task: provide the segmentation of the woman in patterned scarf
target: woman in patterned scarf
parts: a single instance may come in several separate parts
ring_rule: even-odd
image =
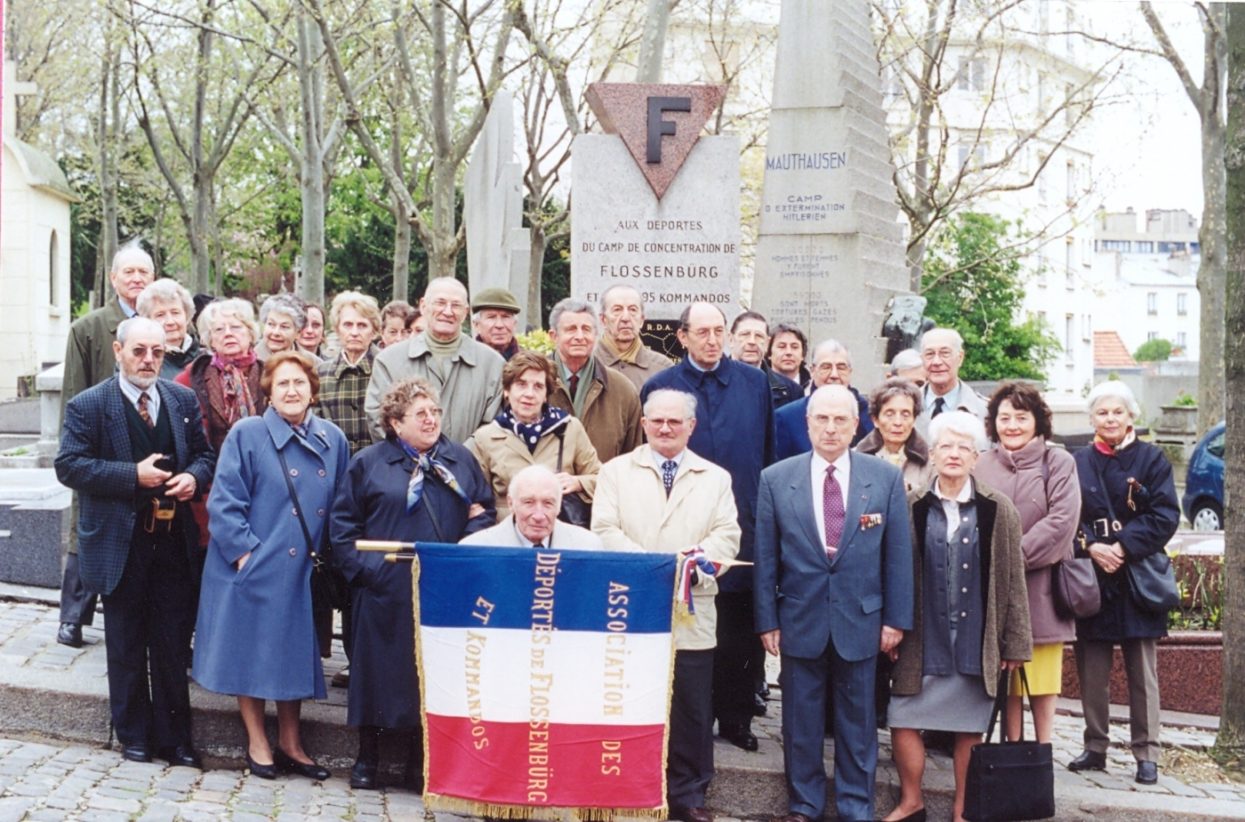
[[[511,478],[528,465],[541,464],[556,473],[561,483],[563,495],[578,493],[585,502],[590,502],[601,466],[597,453],[580,421],[565,411],[547,404],[548,388],[556,383],[555,366],[548,358],[530,351],[520,351],[508,361],[502,373],[503,408],[493,421],[480,427],[466,443],[478,461],[498,503],[498,522],[510,514],[505,504]]]
[[[334,564],[351,584],[353,632],[347,721],[359,730],[359,754],[351,772],[350,785],[358,790],[378,788],[379,738],[383,731],[407,739],[406,781],[409,787],[422,791],[423,755],[418,681],[415,660],[411,569],[407,564],[385,562],[382,554],[357,552],[355,542],[361,539],[451,543],[495,523],[493,496],[473,456],[462,446],[441,434],[442,411],[436,391],[423,379],[411,378],[392,385],[380,402],[380,420],[388,438],[361,450],[351,461],[329,517]]]

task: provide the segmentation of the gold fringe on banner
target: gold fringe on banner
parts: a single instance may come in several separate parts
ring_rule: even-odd
[[[484,803],[459,797],[426,792],[423,797],[425,808],[432,811],[442,811],[456,814],[518,820],[541,819],[576,820],[583,822],[610,822],[617,819],[663,820],[668,818],[668,809],[664,804],[658,808],[599,808],[565,807]]]

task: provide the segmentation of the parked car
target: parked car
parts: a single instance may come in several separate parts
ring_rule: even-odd
[[[1212,428],[1199,442],[1192,453],[1187,468],[1185,489],[1182,499],[1184,513],[1194,530],[1204,531],[1223,530],[1223,524],[1225,423],[1221,422]]]

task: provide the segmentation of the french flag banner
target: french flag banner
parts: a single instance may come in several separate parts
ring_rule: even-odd
[[[617,815],[665,818],[666,725],[670,705],[674,650],[671,630],[678,570],[675,555],[476,547],[418,543],[414,566],[416,639],[425,737],[425,806],[429,809],[507,818],[548,818],[554,810],[582,819],[605,820]]]

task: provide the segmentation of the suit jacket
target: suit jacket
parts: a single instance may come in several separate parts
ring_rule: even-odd
[[[592,527],[610,550],[674,553],[699,545],[710,560],[733,559],[739,551],[740,529],[728,472],[689,450],[685,453],[675,477],[669,498],[648,445],[643,445],[608,462],[598,477],[597,495],[594,501]],[[706,650],[716,646],[716,612],[714,598],[718,590],[717,578],[702,574],[693,590],[694,621],[676,620],[674,630],[676,650]]]
[[[60,483],[78,492],[80,500],[78,528],[81,577],[89,590],[106,595],[115,591],[124,570],[135,526],[138,493],[137,472],[125,415],[125,400],[117,376],[79,394],[66,405],[59,452],[54,462]],[[196,478],[198,494],[210,485],[217,459],[206,438],[197,400],[192,391],[162,378],[155,385],[161,400],[160,415],[169,414],[175,443],[173,475],[188,472]],[[187,552],[199,544],[197,528],[187,506],[178,505]]]
[[[838,654],[847,661],[862,661],[878,654],[882,625],[906,631],[913,627],[913,568],[908,509],[900,470],[878,458],[851,451],[845,527],[833,565],[827,557],[815,523],[811,481],[811,453],[781,461],[762,472],[758,506],[754,577],[755,625],[758,634],[780,628],[782,652],[787,655],[810,659],[820,657],[831,640]],[[863,520],[869,514],[881,521],[868,526]]]
[[[559,520],[555,524],[550,541],[550,548],[573,550],[602,550],[604,546],[600,537],[588,530]],[[521,544],[515,528],[513,515],[508,515],[495,525],[467,536],[458,543],[462,545],[500,547],[526,547]]]
[[[775,418],[775,459],[780,460],[813,450],[808,434],[806,416],[808,403],[811,398],[807,396],[781,406],[776,403]],[[847,390],[851,391],[857,402],[858,414],[858,425],[850,446],[854,447],[875,429],[869,414],[868,400],[854,388],[849,386]]]
[[[631,450],[643,441],[641,422],[642,411],[638,392],[627,378],[617,371],[606,366],[600,359],[595,359],[592,382],[588,390],[581,414],[575,414],[572,398],[559,370],[556,384],[548,390],[548,405],[560,408],[579,418],[602,463]]]

